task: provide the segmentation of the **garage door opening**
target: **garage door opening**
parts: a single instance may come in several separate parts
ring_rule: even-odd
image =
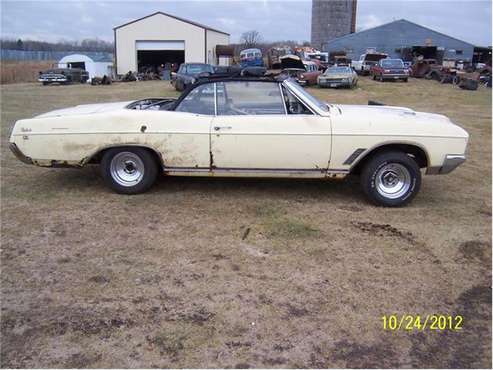
[[[185,59],[184,50],[137,50],[137,59],[138,71],[141,73],[149,72],[153,72],[157,73],[159,65],[164,65],[167,69],[171,69],[171,65],[175,65],[177,69],[177,67],[184,62]]]

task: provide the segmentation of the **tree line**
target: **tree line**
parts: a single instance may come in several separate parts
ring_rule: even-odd
[[[50,42],[16,39],[0,39],[0,45],[2,49],[33,51],[80,51],[103,52],[113,52],[114,48],[114,43],[98,39],[86,39],[79,41],[68,41],[64,40],[54,43]]]
[[[75,51],[110,52],[114,52],[114,43],[98,39],[86,39],[79,41],[71,41],[63,40],[56,42],[49,42],[17,39],[4,39],[0,39],[0,45],[2,49],[33,51]],[[271,47],[280,45],[293,47],[300,46],[299,42],[292,40],[288,40],[273,42],[268,42],[264,41],[260,33],[256,29],[242,33],[239,43],[231,44],[235,49],[237,55],[240,50],[251,48],[259,48],[264,52]],[[301,44],[307,47],[310,43],[306,41]]]

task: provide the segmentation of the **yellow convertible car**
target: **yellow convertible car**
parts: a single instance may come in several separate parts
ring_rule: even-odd
[[[131,102],[82,105],[50,112],[31,118],[17,121],[10,138],[10,148],[19,159],[26,163],[47,167],[80,167],[90,164],[99,164],[105,181],[115,191],[129,195],[149,190],[159,174],[182,176],[228,176],[314,178],[324,179],[352,174],[360,176],[363,190],[372,202],[386,206],[400,206],[409,202],[420,190],[421,174],[446,174],[465,161],[468,133],[442,115],[418,112],[403,107],[337,105],[319,101],[291,79],[280,81],[270,78],[238,78],[209,79],[198,82],[188,88],[178,99],[152,98]]]

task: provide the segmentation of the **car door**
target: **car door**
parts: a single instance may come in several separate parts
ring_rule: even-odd
[[[289,172],[322,174],[328,167],[331,145],[331,133],[330,118],[317,115],[309,109],[283,86],[279,82],[263,81],[229,81],[216,83],[217,113],[213,120],[211,128],[211,152],[214,172],[235,171],[241,172],[255,170],[272,173]]]
[[[154,111],[144,110],[136,113],[141,115],[141,121],[151,123],[147,129],[148,140],[151,145],[159,150],[162,155],[165,169],[170,172],[181,171],[191,171],[210,170],[210,126],[215,112],[214,95],[214,83],[199,85],[188,93],[188,95],[179,101],[174,111]]]

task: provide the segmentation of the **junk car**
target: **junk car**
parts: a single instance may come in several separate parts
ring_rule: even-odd
[[[171,79],[171,83],[177,91],[183,91],[189,86],[195,83],[199,77],[205,77],[210,75],[214,73],[214,69],[212,65],[203,63],[182,63],[177,72],[173,74]]]
[[[44,85],[55,84],[53,83],[60,84],[81,83],[85,83],[89,80],[89,75],[87,71],[83,69],[79,68],[54,68],[45,71],[39,72],[38,82],[40,82]]]
[[[362,54],[358,60],[353,60],[351,63],[351,67],[359,74],[364,75],[368,75],[372,66],[377,64],[379,60],[387,58],[387,54],[374,52],[370,52],[368,53]]]
[[[324,73],[318,76],[317,80],[320,87],[329,87],[333,88],[340,87],[346,87],[353,88],[357,86],[358,76],[354,70],[350,67],[346,66],[334,66],[328,68]]]
[[[379,60],[377,64],[372,66],[370,70],[370,74],[374,80],[378,80],[382,82],[386,80],[401,80],[408,83],[409,74],[408,70],[401,59],[393,59],[387,58]]]
[[[468,133],[443,115],[419,112],[404,107],[347,105],[332,104],[315,98],[292,79],[280,81],[268,78],[219,78],[201,82],[189,87],[179,98],[151,98],[138,101],[82,105],[53,111],[16,122],[9,140],[11,150],[24,163],[45,167],[83,167],[89,164],[99,164],[105,184],[118,193],[135,194],[147,191],[161,174],[172,176],[258,177],[309,178],[321,179],[343,178],[349,175],[359,176],[363,191],[373,203],[384,206],[402,206],[411,201],[420,189],[423,171],[428,174],[447,174],[465,161]]]
[[[318,76],[322,73],[319,69],[318,65],[312,61],[303,61],[299,56],[293,55],[287,55],[280,58],[281,62],[281,75],[290,77],[295,79],[300,85],[304,86],[317,84],[317,80]]]

